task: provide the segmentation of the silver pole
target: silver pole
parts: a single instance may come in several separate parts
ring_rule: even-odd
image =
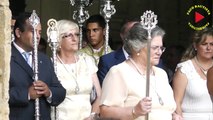
[[[150,10],[148,11],[146,11],[143,15],[142,17],[141,15],[141,23],[144,29],[146,29],[148,33],[148,40],[147,47],[148,51],[147,54],[147,59],[146,74],[146,96],[149,97],[150,87],[150,54],[151,40],[152,40],[151,36],[151,32],[153,28],[155,28],[158,21],[157,20],[157,15],[153,14],[155,13]],[[147,120],[149,119],[149,114],[147,114],[145,118]]]
[[[89,18],[89,14],[87,10],[83,10],[86,9],[84,8],[90,5],[91,4],[91,0],[70,0],[70,4],[73,6],[76,6],[77,8],[78,9],[74,11],[73,15],[73,19],[77,21],[78,22],[80,31],[78,32],[80,32],[79,41],[79,49],[83,48],[82,47],[83,35],[82,28],[83,30],[83,24],[85,21],[85,20]]]
[[[109,53],[108,45],[109,41],[109,25],[107,21],[106,25],[105,29],[106,28],[105,41],[105,54]]]
[[[38,44],[37,37],[36,28],[39,23],[40,25],[40,20],[35,11],[34,9],[29,19],[29,21],[33,28],[33,55],[32,53],[33,57],[33,64],[32,64],[34,75],[33,77],[34,81],[38,81]],[[39,102],[39,98],[36,98],[35,101],[35,120],[39,120],[40,118],[40,113]]]
[[[57,76],[57,53],[58,41],[59,37],[58,36],[57,21],[54,19],[49,19],[47,23],[48,26],[47,31],[48,41],[49,45],[51,48],[52,52],[52,56],[54,68],[54,70]],[[58,114],[57,107],[52,107],[52,108],[54,112],[54,117],[52,117],[56,120],[58,120]]]
[[[115,10],[114,5],[111,5],[111,0],[105,0],[105,2],[103,6],[105,6],[102,8],[104,9],[99,12],[104,16],[104,17],[106,21],[106,27],[104,28],[106,28],[105,43],[105,53],[106,55],[109,51],[108,49],[109,37],[109,23],[108,25],[110,18],[111,20],[111,15],[114,15],[116,11],[116,8]]]

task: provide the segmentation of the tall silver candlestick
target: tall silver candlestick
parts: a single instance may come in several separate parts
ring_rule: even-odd
[[[29,18],[29,22],[33,28],[33,53],[32,51],[33,62],[32,66],[34,75],[33,77],[34,81],[38,81],[38,45],[36,29],[37,25],[40,24],[40,20],[35,11],[34,9],[30,17]],[[35,101],[35,120],[39,120],[40,118],[40,111],[39,102],[39,98],[36,98]]]
[[[147,60],[146,75],[146,94],[147,98],[149,96],[150,86],[150,55],[151,39],[152,39],[151,36],[151,32],[153,28],[155,28],[158,21],[157,19],[157,15],[153,14],[155,13],[150,10],[145,12],[144,13],[142,17],[141,15],[141,23],[144,29],[146,29],[148,33],[148,42],[147,46],[148,50],[147,55]],[[146,120],[150,119],[149,118],[148,115],[147,113]]]
[[[57,60],[56,53],[58,45],[58,38],[59,40],[58,36],[57,21],[54,19],[49,19],[47,23],[48,26],[47,31],[48,40],[46,41],[48,42],[50,47],[51,47],[52,51],[53,62],[54,66],[55,73],[57,73],[57,69],[56,58]]]
[[[105,42],[105,53],[106,55],[109,51],[108,50],[109,34],[109,23],[108,25],[110,18],[111,20],[111,16],[115,14],[116,10],[114,7],[114,5],[111,5],[112,0],[111,2],[111,0],[106,0],[104,1],[103,10],[100,11],[100,12],[104,17],[106,21],[106,25],[105,29],[106,27]]]
[[[82,30],[83,24],[85,21],[85,20],[89,18],[89,14],[87,10],[85,10],[85,7],[89,6],[91,4],[92,0],[70,0],[70,2],[72,6],[76,6],[77,8],[78,9],[74,11],[73,15],[73,19],[77,21],[79,25],[79,30],[80,34],[79,41],[80,39],[79,44],[79,49],[83,48],[82,47],[83,32]]]
[[[54,70],[57,76],[57,53],[58,41],[59,37],[58,36],[57,21],[54,19],[49,19],[47,23],[48,26],[47,31],[48,40],[46,41],[48,42],[50,47],[51,47],[52,53],[53,64],[54,66]],[[58,114],[57,107],[52,107],[53,113],[54,113],[53,116],[54,120],[58,120]]]

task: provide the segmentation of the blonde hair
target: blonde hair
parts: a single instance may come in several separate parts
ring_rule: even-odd
[[[191,59],[197,55],[197,51],[194,47],[195,44],[196,46],[200,44],[201,44],[201,43],[206,41],[207,36],[213,36],[213,29],[212,27],[208,27],[200,31],[195,31],[192,37],[192,42],[186,50],[182,57],[181,62]]]
[[[59,39],[58,40],[59,46],[60,48],[60,44],[62,39],[62,35],[69,32],[70,30],[75,29],[77,28],[79,31],[79,27],[78,24],[70,20],[59,20],[57,23],[58,33]]]

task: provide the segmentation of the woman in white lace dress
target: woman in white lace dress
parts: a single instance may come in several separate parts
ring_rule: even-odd
[[[59,22],[58,20],[59,42],[58,40],[59,44],[57,51],[57,74],[58,78],[63,86],[66,90],[67,91],[65,100],[58,106],[57,107],[57,116],[58,120],[89,120],[91,119],[90,115],[95,113],[99,113],[99,100],[101,92],[99,81],[96,74],[97,70],[97,68],[93,59],[89,56],[83,53],[78,52],[79,34],[79,28],[77,24],[71,21],[67,20],[60,20]],[[90,95],[92,88],[93,84],[95,86],[97,93],[97,98],[95,102],[91,105],[90,100]]]
[[[213,66],[213,59],[212,61],[213,53],[213,29],[211,28],[207,28],[203,30],[195,32],[195,33],[192,39],[193,41],[191,45],[186,51],[182,58],[181,63],[177,64],[176,72],[173,79],[173,88],[174,92],[175,100],[177,104],[177,107],[175,116],[179,116],[184,120],[213,120],[212,108],[212,104],[210,96],[207,89],[207,77],[206,75],[209,68]],[[178,120],[180,119],[175,119]]]

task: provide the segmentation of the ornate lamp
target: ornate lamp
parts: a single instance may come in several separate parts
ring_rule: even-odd
[[[109,51],[108,50],[109,34],[109,23],[108,25],[110,18],[111,20],[111,15],[114,15],[116,11],[115,7],[113,6],[115,5],[111,5],[112,0],[111,2],[111,0],[106,0],[101,2],[103,2],[103,4],[101,6],[102,10],[100,12],[104,17],[106,21],[106,27],[104,28],[106,28],[105,43],[105,53],[106,55]]]
[[[85,21],[85,20],[89,18],[89,14],[88,11],[84,10],[85,8],[85,7],[89,6],[92,2],[94,0],[70,0],[70,3],[71,5],[76,7],[78,9],[74,11],[73,15],[73,19],[77,21],[79,25],[80,31],[80,36],[79,40],[80,38],[79,45],[79,49],[83,48],[82,47],[83,32],[82,31],[83,24]]]

